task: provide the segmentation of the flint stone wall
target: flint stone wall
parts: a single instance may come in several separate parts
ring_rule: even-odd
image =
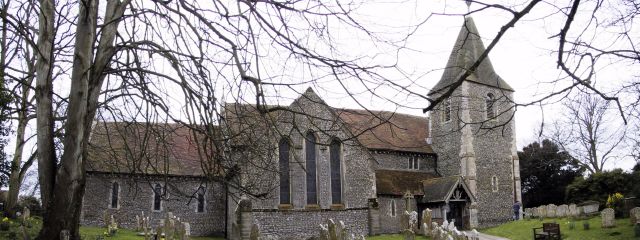
[[[403,154],[399,154],[395,152],[381,151],[372,151],[372,156],[376,159],[377,165],[377,169],[399,170],[408,171],[433,172],[435,172],[436,163],[436,159],[434,155],[422,154],[415,154],[419,160],[419,169],[415,170],[409,169],[409,164],[408,160],[410,155]]]
[[[262,236],[274,236],[280,239],[306,239],[312,237],[317,237],[319,233],[320,224],[326,224],[330,218],[336,222],[343,221],[350,235],[368,235],[368,223],[367,219],[368,209],[347,209],[345,210],[315,210],[275,211],[264,211],[256,210],[252,211],[254,223],[259,225]]]
[[[81,225],[104,227],[103,218],[105,211],[114,216],[119,226],[133,230],[136,226],[136,215],[140,215],[143,210],[145,215],[150,217],[152,229],[159,226],[161,219],[165,218],[167,212],[171,212],[182,221],[190,224],[191,236],[220,236],[224,234],[225,219],[224,221],[225,212],[224,189],[219,184],[211,183],[206,184],[205,211],[201,213],[196,213],[197,201],[189,198],[200,186],[205,179],[197,177],[168,177],[168,200],[163,200],[161,211],[153,211],[153,191],[150,185],[157,183],[164,184],[164,178],[151,176],[145,177],[133,175],[98,173],[88,173],[86,183],[81,215]],[[111,194],[111,186],[114,181],[119,182],[119,207],[115,209],[110,208]]]
[[[382,234],[391,233],[397,233],[401,231],[400,224],[401,215],[404,211],[405,207],[405,200],[400,196],[379,196],[380,222],[380,230]],[[395,212],[395,216],[392,216],[391,203],[393,201],[395,201],[395,205],[396,207]]]

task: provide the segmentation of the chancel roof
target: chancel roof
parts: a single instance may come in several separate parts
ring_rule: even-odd
[[[170,123],[136,123],[114,122],[96,122],[93,128],[90,138],[87,155],[86,170],[96,172],[124,173],[133,174],[154,174],[192,176],[202,176],[208,174],[216,175],[216,159],[221,151],[220,139],[213,139],[220,135],[218,127],[214,126],[209,129],[202,126],[187,126]]]
[[[335,109],[338,116],[347,124],[351,131],[363,145],[369,149],[382,150],[402,151],[424,153],[434,153],[430,145],[426,139],[429,138],[428,125],[428,118],[406,114],[386,111],[378,111],[347,109]]]
[[[458,35],[457,39],[450,55],[442,76],[440,80],[432,89],[429,93],[429,95],[439,92],[448,90],[451,85],[479,59],[486,49],[481,39],[472,17],[465,17],[465,21]],[[515,91],[495,72],[488,55],[473,72],[465,80],[509,91]]]
[[[422,195],[424,194],[422,181],[438,177],[437,173],[397,170],[375,170],[376,178],[376,188],[377,194],[390,195],[394,195],[399,196],[404,195],[408,191],[414,195]]]

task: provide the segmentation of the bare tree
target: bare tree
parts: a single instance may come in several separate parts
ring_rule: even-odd
[[[579,161],[580,165],[584,167],[591,173],[597,173],[602,172],[606,163],[613,161],[620,157],[616,152],[626,140],[626,126],[615,121],[615,109],[611,109],[611,102],[602,99],[598,96],[586,93],[581,93],[576,96],[569,99],[563,104],[565,110],[561,119],[555,122],[549,136],[566,151]]]
[[[536,0],[513,6],[474,1],[471,13],[494,9],[511,15],[487,46],[487,50],[437,99],[425,98],[426,89],[416,90],[410,86],[416,84],[413,78],[407,85],[391,80],[383,72],[390,71],[406,76],[395,63],[381,64],[348,54],[337,40],[336,25],[353,36],[365,36],[365,42],[376,42],[375,46],[388,52],[398,52],[404,48],[406,42],[430,16],[422,16],[416,25],[388,40],[372,30],[354,14],[363,3],[351,2],[249,1],[226,2],[113,0],[100,7],[100,0],[62,1],[42,0],[35,1],[17,1],[2,19],[17,37],[23,38],[36,56],[35,77],[38,176],[45,214],[40,239],[57,239],[61,230],[69,229],[74,239],[79,239],[78,225],[85,178],[84,166],[89,133],[98,110],[116,116],[127,115],[130,121],[156,121],[177,122],[205,136],[203,141],[212,141],[208,147],[216,147],[214,126],[223,120],[220,106],[226,102],[253,104],[261,118],[269,119],[269,113],[286,109],[271,106],[273,99],[286,97],[281,91],[295,92],[298,85],[319,85],[324,81],[333,80],[344,95],[364,107],[358,98],[358,92],[367,92],[374,97],[400,105],[405,104],[382,95],[376,90],[383,86],[390,91],[422,99],[424,105],[406,107],[429,111],[446,98],[475,70],[508,31],[539,6],[542,1]],[[516,107],[547,103],[579,86],[614,104],[623,113],[616,91],[605,91],[594,84],[593,73],[602,59],[615,58],[633,62],[638,57],[632,31],[621,31],[620,49],[612,50],[589,38],[591,33],[627,25],[635,19],[638,7],[632,4],[605,7],[625,9],[623,17],[606,15],[610,21],[584,25],[573,23],[578,13],[589,12],[588,23],[607,13],[601,2],[582,2],[577,0],[548,8],[548,17],[557,17],[562,20],[561,29],[548,36],[558,40],[558,48],[554,51],[562,76],[551,81],[562,86],[530,102],[516,103]],[[37,27],[31,27],[21,16],[34,9],[38,12]],[[55,145],[58,135],[63,145],[58,153]],[[211,156],[202,158],[209,161],[217,157]]]

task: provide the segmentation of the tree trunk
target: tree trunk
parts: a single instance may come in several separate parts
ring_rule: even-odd
[[[87,108],[89,91],[88,86],[90,81],[93,56],[94,39],[96,35],[98,0],[87,0],[79,4],[79,12],[76,31],[75,46],[69,98],[69,104],[67,110],[67,121],[65,127],[65,135],[63,141],[64,146],[59,168],[56,173],[55,184],[55,189],[48,214],[43,223],[43,227],[38,238],[43,239],[59,239],[61,230],[69,230],[72,239],[80,239],[79,230],[79,224],[82,200],[85,182],[84,162],[87,131]]]
[[[54,61],[52,48],[55,35],[54,23],[55,19],[55,8],[53,0],[40,0],[39,27],[37,47],[38,57],[36,64],[36,93],[37,137],[38,173],[42,204],[44,211],[44,219],[48,214],[49,205],[53,194],[53,188],[55,179],[56,161],[54,142],[54,127],[52,97],[52,72]]]
[[[20,165],[22,160],[24,145],[25,128],[27,123],[26,110],[24,111],[18,111],[18,126],[16,132],[16,145],[13,158],[11,165],[11,173],[9,179],[9,187],[5,210],[5,213],[12,218],[15,217],[16,211],[18,209],[15,209],[17,204],[18,196],[24,175],[22,173]],[[26,106],[26,103],[21,104]]]

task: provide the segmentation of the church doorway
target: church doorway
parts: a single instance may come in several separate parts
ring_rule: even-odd
[[[457,229],[466,229],[467,225],[465,225],[465,218],[466,202],[464,201],[450,201],[449,204],[449,210],[447,213],[447,219],[454,222],[454,226],[455,225]]]

